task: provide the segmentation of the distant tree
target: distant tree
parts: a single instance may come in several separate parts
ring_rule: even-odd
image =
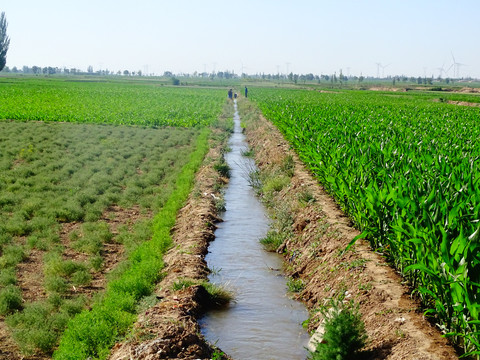
[[[174,74],[170,71],[165,71],[163,76],[166,77],[172,77],[173,75]]]
[[[88,66],[87,71],[89,73],[93,73],[93,68],[90,64],[90,66]]]
[[[6,63],[6,57],[8,50],[10,42],[10,40],[8,36],[7,35],[7,30],[8,24],[6,20],[5,14],[3,11],[0,15],[0,72],[5,67]]]
[[[127,70],[124,70],[123,74],[126,76],[129,76],[130,74],[131,73]]]

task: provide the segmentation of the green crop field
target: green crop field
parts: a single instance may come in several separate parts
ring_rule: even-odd
[[[428,309],[427,314],[432,315],[443,331],[465,347],[465,352],[480,353],[480,167],[480,143],[479,108],[447,104],[445,100],[479,102],[479,97],[474,95],[439,93],[344,91],[325,92],[255,88],[250,97],[258,104],[264,115],[280,129],[319,180],[349,215],[374,248],[380,248],[412,283]]]
[[[225,97],[225,89],[208,88],[166,87],[154,82],[142,81],[117,81],[97,79],[96,81],[83,81],[64,79],[0,78],[0,119],[53,121],[89,123],[99,123],[139,125],[150,126],[179,126],[186,127],[200,125],[208,125],[218,115],[220,108],[218,104],[223,102]]]
[[[171,244],[170,233],[177,213],[190,191],[194,175],[208,148],[209,126],[216,122],[225,104],[226,91],[218,89],[160,86],[154,82],[100,81],[73,82],[63,79],[0,78],[0,126],[0,335],[7,330],[23,354],[35,354],[58,358],[81,358],[105,356],[118,337],[124,335],[133,322],[140,302],[149,297],[163,265],[162,255]],[[102,289],[106,292],[100,297],[95,293]],[[110,266],[121,262],[112,273]]]

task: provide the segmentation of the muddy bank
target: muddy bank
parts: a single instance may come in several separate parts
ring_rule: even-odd
[[[284,166],[286,157],[291,156],[294,160],[294,171],[289,183],[280,191],[268,196],[274,212],[289,211],[291,224],[290,228],[291,234],[278,250],[285,255],[286,268],[289,275],[303,281],[304,287],[297,297],[306,303],[312,315],[308,330],[314,332],[321,320],[320,310],[328,305],[330,299],[346,299],[353,300],[359,305],[369,338],[368,345],[364,353],[367,359],[457,359],[458,356],[437,328],[433,326],[424,318],[417,302],[412,299],[409,288],[402,284],[402,279],[385,261],[380,255],[372,252],[369,245],[364,241],[358,241],[353,250],[346,253],[341,252],[359,232],[351,227],[351,222],[340,210],[334,201],[328,196],[304,167],[276,128],[260,116],[253,116],[246,125],[247,139],[253,149],[260,168],[267,173],[278,174],[279,167]],[[250,111],[249,107],[244,105],[244,111]]]

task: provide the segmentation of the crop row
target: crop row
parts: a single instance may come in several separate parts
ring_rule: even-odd
[[[178,178],[196,147],[200,132],[198,128],[166,128],[158,129],[129,126],[104,126],[88,124],[0,121],[0,317],[6,316],[5,323],[0,322],[0,329],[7,324],[13,338],[24,353],[52,353],[68,321],[90,303],[85,294],[89,288],[103,278],[108,266],[107,252],[108,248],[118,248],[118,257],[135,252],[137,247],[151,239],[154,232],[151,215],[162,211],[175,190]],[[35,261],[36,253],[40,260]]]
[[[441,328],[465,347],[465,351],[473,353],[480,351],[479,323],[480,277],[480,145],[479,109],[434,102],[432,96],[409,94],[391,94],[367,92],[353,92],[322,93],[311,91],[291,91],[256,88],[252,95],[266,117],[276,124],[327,190],[333,195],[374,247],[382,249],[413,284],[427,307],[430,315],[435,316]]]
[[[160,86],[154,83],[136,83],[100,81],[96,82],[84,81],[66,81],[62,79],[55,79],[15,78],[13,82],[6,78],[0,78],[0,119],[50,121],[124,124],[150,126],[177,126],[186,127],[200,125],[208,125],[217,118],[223,106],[225,95],[225,90],[216,89],[173,87]]]

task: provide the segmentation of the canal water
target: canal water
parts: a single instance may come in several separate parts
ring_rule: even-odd
[[[210,311],[201,321],[202,332],[208,341],[215,344],[236,360],[258,359],[265,360],[275,359],[302,360],[306,359],[308,353],[306,349],[309,338],[307,333],[302,327],[302,322],[308,318],[308,313],[302,303],[288,298],[286,279],[281,272],[282,260],[279,255],[265,251],[259,241],[268,232],[269,220],[263,206],[255,196],[248,179],[248,171],[255,168],[254,162],[241,154],[248,148],[240,124],[236,101],[234,117],[235,128],[229,142],[231,150],[226,156],[226,160],[231,169],[230,174],[230,181],[225,191],[226,211],[222,214],[223,222],[219,223],[215,235],[216,239],[209,246],[209,252],[206,258],[209,268],[213,270],[209,278],[211,282],[225,286],[234,292],[235,300],[225,309]]]

